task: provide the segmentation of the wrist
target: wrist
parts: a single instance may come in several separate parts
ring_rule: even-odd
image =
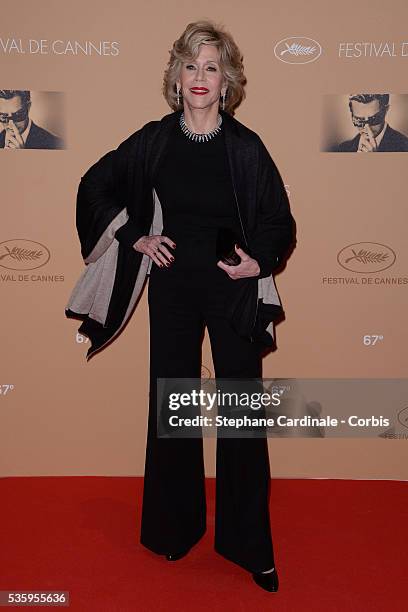
[[[131,219],[127,219],[129,220],[115,232],[115,236],[118,241],[125,246],[133,248],[135,244],[144,234],[144,233],[136,222]]]
[[[132,245],[135,250],[138,250],[142,245],[146,237],[144,234],[143,236],[139,237],[133,245]]]

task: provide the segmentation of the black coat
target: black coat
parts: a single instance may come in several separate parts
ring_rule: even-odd
[[[161,226],[157,224],[157,195],[154,189],[155,174],[172,130],[177,129],[181,111],[166,114],[161,120],[149,122],[122,142],[117,149],[107,153],[88,169],[81,179],[78,190],[76,220],[82,255],[87,266],[77,284],[66,308],[66,316],[84,320],[78,332],[90,337],[92,344],[87,354],[88,358],[113,338],[127,321],[139,296],[151,262],[150,258],[132,248],[139,236],[160,233]],[[283,311],[273,281],[273,272],[280,264],[293,240],[294,220],[291,214],[286,190],[276,165],[258,135],[227,113],[220,110],[238,213],[245,242],[244,250],[257,260],[261,269],[259,276],[245,279],[240,300],[230,307],[230,319],[237,331],[250,340],[272,346],[273,338],[264,330]]]

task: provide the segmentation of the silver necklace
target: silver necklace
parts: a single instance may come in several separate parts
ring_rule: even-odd
[[[217,126],[211,131],[207,133],[196,133],[190,130],[187,126],[185,122],[184,116],[184,112],[180,115],[180,120],[179,122],[182,130],[185,135],[189,138],[195,141],[200,142],[207,141],[217,134],[218,134],[221,129],[222,120],[222,116],[218,113],[217,122]]]

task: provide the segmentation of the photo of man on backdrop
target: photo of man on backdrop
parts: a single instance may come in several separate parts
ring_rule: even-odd
[[[36,124],[30,116],[30,112],[32,104],[31,92],[27,90],[9,90],[5,89],[0,91],[0,148],[7,149],[61,149],[65,148],[62,138],[52,133],[48,130]]]

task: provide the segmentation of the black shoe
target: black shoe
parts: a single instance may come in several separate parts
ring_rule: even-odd
[[[175,561],[180,559],[186,555],[187,555],[190,550],[190,548],[188,548],[188,549],[181,552],[174,553],[170,553],[165,555],[167,560],[170,561]]]
[[[274,571],[265,574],[261,573],[252,573],[253,580],[262,588],[270,592],[278,592],[279,582],[277,572],[275,567]]]

